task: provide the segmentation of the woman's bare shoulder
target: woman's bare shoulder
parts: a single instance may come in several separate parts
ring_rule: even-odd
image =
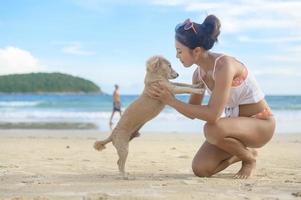
[[[232,71],[235,70],[236,66],[235,68],[235,59],[234,61],[233,57],[226,55],[223,56],[217,60],[215,68],[215,72],[219,72],[218,71],[223,73],[228,71]]]
[[[198,73],[198,68],[196,68],[193,74],[192,79],[192,83],[195,84],[199,83],[200,82],[199,71]]]

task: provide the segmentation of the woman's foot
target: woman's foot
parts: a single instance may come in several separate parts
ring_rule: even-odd
[[[242,166],[240,170],[238,172],[234,177],[235,178],[242,179],[246,179],[252,176],[254,172],[256,167],[256,163],[257,151],[254,149],[250,149],[252,156],[252,158],[250,160],[246,161],[242,161]]]

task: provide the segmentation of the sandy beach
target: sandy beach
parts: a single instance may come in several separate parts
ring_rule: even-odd
[[[102,133],[92,130],[0,130],[0,199],[12,199],[16,200],[31,199],[88,199],[92,200],[111,199],[194,199],[301,199],[301,134],[276,134],[270,143],[263,148],[259,150],[256,175],[249,180],[238,180],[231,177],[240,169],[240,163],[235,164],[224,171],[210,178],[200,178],[193,175],[191,168],[191,162],[195,153],[205,139],[201,133],[142,133],[141,137],[133,140],[130,144],[130,152],[127,162],[126,169],[129,174],[127,180],[119,175],[116,164],[117,156],[115,149],[110,143],[102,153],[96,151],[91,147],[96,139],[105,137],[109,132]]]

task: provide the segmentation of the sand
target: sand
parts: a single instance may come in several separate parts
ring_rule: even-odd
[[[119,175],[116,164],[117,156],[115,149],[110,143],[103,152],[96,152],[92,147],[95,139],[105,137],[108,133],[102,133],[95,131],[89,130],[0,130],[0,199],[33,199],[37,200],[56,199],[88,199],[92,200],[115,199],[121,200],[132,199],[171,199],[175,200],[198,199],[263,199],[267,200],[276,199],[301,199],[301,134],[280,134],[276,133],[271,142],[259,150],[256,175],[248,180],[238,180],[231,177],[240,169],[240,163],[235,164],[222,172],[210,178],[200,178],[193,175],[191,168],[191,162],[195,153],[205,139],[201,133],[142,133],[141,137],[133,140],[130,144],[130,152],[127,162],[126,169],[129,174],[127,180]]]

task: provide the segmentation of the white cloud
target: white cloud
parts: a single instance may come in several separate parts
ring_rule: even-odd
[[[299,69],[297,68],[282,66],[284,67],[275,67],[271,68],[271,67],[258,70],[253,70],[253,73],[256,75],[278,75],[284,77],[282,78],[297,77],[301,77],[301,73]]]
[[[134,5],[144,3],[143,1],[137,0],[126,0],[128,1],[120,0],[70,0],[71,2],[80,7],[84,9],[94,11],[99,13],[103,13],[107,12],[107,9],[116,5]]]
[[[209,14],[214,14],[221,19],[222,27],[222,34],[230,34],[237,37],[238,41],[248,43],[258,43],[267,44],[266,47],[271,49],[271,55],[266,55],[262,56],[262,60],[258,62],[253,72],[258,75],[262,75],[281,76],[285,79],[300,77],[301,75],[299,68],[301,61],[300,57],[301,49],[298,45],[301,41],[301,1],[288,0],[284,1],[264,0],[235,0],[229,1],[205,0],[201,1],[191,0],[179,0],[175,1],[171,0],[150,0],[154,5],[167,6],[177,6],[183,8],[183,10],[191,14],[199,16],[199,18],[194,20],[200,23],[204,20],[205,16]],[[272,68],[265,68],[261,67],[263,63],[275,66]],[[261,34],[256,34],[257,32]]]
[[[63,52],[67,54],[78,55],[95,55],[95,52],[84,50],[83,51],[82,46],[81,44],[76,42],[62,48],[62,52]]]
[[[278,43],[295,42],[301,42],[301,35],[299,36],[292,36],[280,37],[258,38],[252,38],[248,36],[239,36],[238,39],[241,42],[258,43]]]
[[[234,33],[257,29],[281,29],[288,28],[301,33],[301,26],[298,25],[301,23],[301,2],[289,0],[285,1],[257,0],[249,1],[245,0],[225,1],[218,1],[206,0],[201,2],[193,0],[179,0],[175,1],[169,0],[150,0],[152,4],[164,6],[181,6],[188,12],[195,12],[202,15],[200,20],[203,20],[205,14],[216,14],[222,21],[222,28],[224,33]]]
[[[293,63],[297,63],[295,64],[300,66],[301,62],[301,60],[299,56],[300,56],[300,51],[298,54],[296,53],[289,55],[290,54],[284,55],[280,55],[266,56],[267,60],[273,61],[274,63],[278,63],[280,62],[287,65],[291,65]]]
[[[293,68],[293,73],[292,71],[291,75],[297,74],[300,75],[301,73],[300,69],[301,63],[300,55],[301,53],[301,46],[299,45],[291,44],[293,45],[287,45],[284,47],[282,49],[281,53],[275,53],[272,55],[270,55],[266,56],[267,61],[272,61],[270,62],[275,64],[273,65],[284,66],[288,69]]]
[[[299,58],[301,53],[301,45],[295,45],[293,46],[292,46],[284,48],[284,50],[288,52],[289,53],[295,53],[301,62],[301,59]]]
[[[162,0],[164,1],[158,0],[151,0],[150,2],[153,4],[157,5],[172,6],[176,6],[184,4],[186,1],[182,0]],[[192,2],[191,0],[190,2]]]
[[[197,0],[147,0],[143,1],[135,0],[124,1],[120,0],[70,0],[75,4],[83,8],[93,10],[100,10],[104,11],[106,7],[123,4],[129,4],[133,5],[142,4],[149,4],[159,6],[182,7],[184,11],[200,14],[200,22],[206,14],[216,14],[222,21],[222,28],[223,33],[235,33],[258,29],[283,29],[288,28],[292,30],[296,30],[301,34],[301,26],[298,25],[301,23],[301,1],[289,0],[284,1],[264,0],[239,0],[225,1],[215,0],[205,0],[201,1]]]
[[[39,63],[38,59],[33,56],[29,51],[23,50],[16,47],[10,46],[4,48],[0,48],[0,74],[4,74],[23,73],[36,72],[41,70],[43,68],[42,67]]]

